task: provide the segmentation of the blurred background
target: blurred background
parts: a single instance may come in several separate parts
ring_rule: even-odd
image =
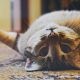
[[[23,32],[24,32],[28,29],[30,24],[35,21],[38,17],[44,14],[52,11],[61,10],[80,10],[80,0],[0,0],[0,29],[2,29],[8,31]]]

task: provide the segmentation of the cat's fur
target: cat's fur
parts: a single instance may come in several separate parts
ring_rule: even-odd
[[[55,25],[61,26],[65,26],[71,28],[79,34],[80,34],[80,11],[53,11],[55,12],[51,12],[44,15],[39,18],[35,21],[34,20],[34,24],[33,22],[32,24],[28,30],[29,31],[27,31],[19,38],[17,46],[19,51],[21,51],[19,52],[23,54],[27,45],[28,40],[29,40],[32,35],[36,34],[37,31],[38,33],[38,31],[43,29],[44,28],[48,26],[57,26]]]

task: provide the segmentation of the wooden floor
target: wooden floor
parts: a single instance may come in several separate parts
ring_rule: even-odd
[[[25,62],[19,61],[19,58],[20,60],[22,56],[18,55],[20,54],[18,53],[4,44],[2,43],[0,43],[0,80],[80,80],[80,70],[72,70],[58,71],[40,71],[28,72],[24,70]]]

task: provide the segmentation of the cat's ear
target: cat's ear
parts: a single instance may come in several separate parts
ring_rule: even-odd
[[[3,30],[0,30],[0,41],[4,43],[13,48],[15,47],[16,43],[18,38],[20,37],[18,33],[14,32],[7,32]]]

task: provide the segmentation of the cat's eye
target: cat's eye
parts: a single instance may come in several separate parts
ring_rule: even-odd
[[[45,57],[48,53],[48,47],[42,47],[39,52],[39,56]]]
[[[71,52],[71,50],[70,46],[65,44],[61,44],[60,46],[62,51],[65,53]]]

